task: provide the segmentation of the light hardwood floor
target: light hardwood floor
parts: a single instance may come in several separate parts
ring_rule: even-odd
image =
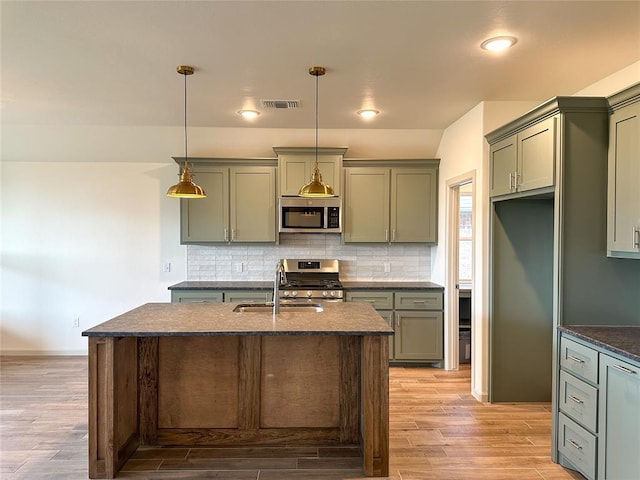
[[[429,368],[390,368],[390,480],[464,480],[473,479],[510,480],[539,480],[582,479],[580,475],[552,463],[550,459],[550,404],[480,404],[469,394],[470,369],[465,365],[458,373]],[[87,479],[87,357],[6,357],[0,357],[1,374],[0,409],[0,478],[8,480],[70,480]],[[363,479],[357,450],[348,448],[304,448],[225,449],[140,449],[117,478],[146,479],[315,480]]]

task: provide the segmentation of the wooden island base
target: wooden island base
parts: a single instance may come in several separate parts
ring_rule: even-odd
[[[388,338],[380,335],[225,335],[219,336],[89,336],[89,478],[113,478],[139,446],[213,446],[217,447],[260,446],[333,446],[360,445],[363,462],[363,473],[368,476],[388,476]]]

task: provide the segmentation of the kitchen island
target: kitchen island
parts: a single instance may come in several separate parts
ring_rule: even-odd
[[[89,478],[113,478],[139,446],[209,446],[224,447],[313,445],[318,446],[360,445],[364,474],[370,476],[388,476],[388,336],[394,332],[370,305],[363,303],[339,303],[325,302],[322,312],[254,312],[234,313],[234,303],[163,303],[147,304],[83,332],[89,339]]]

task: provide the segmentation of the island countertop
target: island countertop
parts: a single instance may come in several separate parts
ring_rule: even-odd
[[[282,312],[274,315],[270,312],[255,312],[233,313],[237,303],[148,303],[82,332],[82,336],[95,337],[109,337],[194,336],[303,335],[361,335],[365,336],[392,335],[394,331],[369,303],[362,302],[322,302],[323,312]]]

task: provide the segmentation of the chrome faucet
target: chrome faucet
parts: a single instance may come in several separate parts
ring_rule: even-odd
[[[286,284],[286,275],[283,262],[281,259],[276,266],[274,283],[273,298],[273,314],[277,314],[280,310],[279,299],[279,290],[280,286]]]

